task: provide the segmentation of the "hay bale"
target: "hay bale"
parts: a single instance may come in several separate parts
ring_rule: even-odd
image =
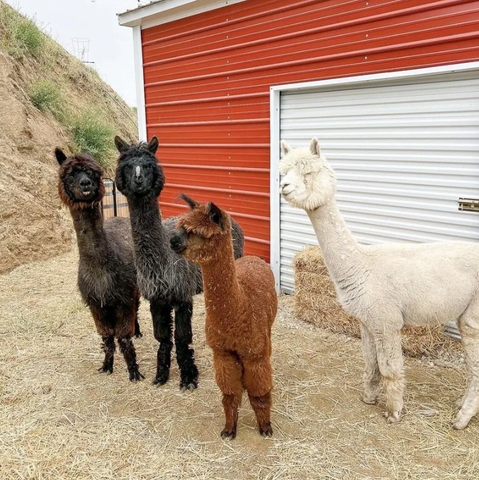
[[[295,256],[293,263],[295,274],[295,312],[300,319],[336,333],[345,334],[352,337],[360,338],[360,332],[359,321],[345,312],[338,302],[333,282],[330,278],[324,263],[320,246],[311,246]],[[402,344],[404,353],[409,356],[418,357],[425,355],[433,357],[437,357],[441,352],[447,351],[454,354],[460,350],[460,343],[445,334],[443,325],[426,326],[405,326],[402,330]]]

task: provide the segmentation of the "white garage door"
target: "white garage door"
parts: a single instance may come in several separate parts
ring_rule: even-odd
[[[371,244],[386,242],[427,242],[449,240],[479,241],[479,213],[457,211],[459,197],[479,198],[479,71],[464,73],[452,73],[399,80],[379,81],[355,87],[351,85],[280,92],[280,137],[295,147],[308,145],[313,136],[317,137],[323,150],[336,172],[338,180],[337,201],[347,224],[360,243]],[[283,291],[291,293],[294,288],[292,258],[307,245],[316,245],[317,241],[308,217],[302,210],[294,209],[281,199],[280,212],[280,285]]]

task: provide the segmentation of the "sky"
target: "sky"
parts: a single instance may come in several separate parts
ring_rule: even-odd
[[[133,49],[133,34],[131,28],[119,26],[116,14],[138,6],[138,0],[5,0],[13,7],[30,17],[35,19],[36,23],[59,43],[70,52],[74,53],[74,39],[89,39],[88,48],[83,50],[84,42],[76,42],[86,54],[88,49],[88,57],[83,59],[94,62],[91,66],[97,70],[103,80],[110,84],[123,99],[131,106],[136,106],[136,94]]]

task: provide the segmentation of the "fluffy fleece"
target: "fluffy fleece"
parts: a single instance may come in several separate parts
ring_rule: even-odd
[[[120,154],[116,174],[117,187],[127,198],[130,214],[138,279],[141,294],[150,302],[150,310],[152,315],[154,335],[159,344],[157,356],[157,370],[154,383],[161,385],[167,382],[169,377],[171,358],[173,325],[172,312],[175,312],[174,338],[178,365],[180,370],[180,389],[195,389],[198,384],[198,372],[194,359],[194,350],[190,346],[192,342],[191,320],[193,312],[193,296],[203,291],[201,273],[199,267],[171,250],[170,239],[174,231],[177,218],[162,220],[159,207],[159,197],[165,183],[164,172],[155,155],[158,148],[157,137],[152,138],[149,143],[129,144],[116,136],[115,143]],[[239,257],[243,255],[244,235],[238,224],[234,223],[233,227],[234,237],[235,256]]]
[[[190,260],[200,264],[203,278],[206,310],[206,322],[205,327],[207,343],[213,351],[216,381],[223,395],[223,404],[226,420],[225,426],[220,435],[224,438],[236,438],[238,411],[242,398],[243,390],[246,389],[257,420],[260,433],[264,436],[272,436],[272,429],[270,421],[272,380],[271,357],[271,328],[277,312],[277,301],[274,278],[269,266],[261,258],[249,256],[234,260],[231,221],[228,214],[211,203],[201,205],[183,195],[192,210],[180,218],[177,223],[178,233],[171,240],[172,248]]]
[[[380,381],[382,376],[386,397],[386,416],[389,423],[400,421],[403,408],[403,393],[405,384],[400,332],[403,325],[442,324],[457,318],[465,351],[470,378],[466,394],[460,402],[460,409],[452,427],[463,430],[479,409],[479,245],[465,242],[443,242],[413,245],[407,244],[358,245],[348,229],[335,202],[336,181],[333,171],[320,151],[318,139],[313,138],[308,149],[293,149],[283,140],[282,145],[284,156],[280,163],[282,195],[291,205],[305,209],[310,218],[323,253],[325,263],[343,308],[360,321],[365,365],[363,401],[369,404],[376,403],[380,390]]]
[[[83,299],[90,309],[98,332],[102,338],[105,357],[103,364],[98,371],[112,373],[116,338],[127,365],[130,381],[136,381],[143,378],[138,368],[135,349],[131,337],[141,335],[137,318],[139,303],[139,290],[137,286],[133,252],[133,245],[130,226],[126,219],[118,218],[111,219],[104,224],[101,212],[100,203],[105,192],[102,177],[102,171],[98,164],[88,155],[79,155],[67,158],[61,149],[56,148],[55,155],[60,166],[58,185],[60,198],[65,205],[69,207],[76,233],[79,251],[78,286]]]

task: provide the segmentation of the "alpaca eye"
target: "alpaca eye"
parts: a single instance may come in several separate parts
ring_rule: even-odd
[[[202,239],[206,239],[207,238],[203,235],[197,232],[189,231],[187,234],[188,238],[193,237],[197,237]]]

